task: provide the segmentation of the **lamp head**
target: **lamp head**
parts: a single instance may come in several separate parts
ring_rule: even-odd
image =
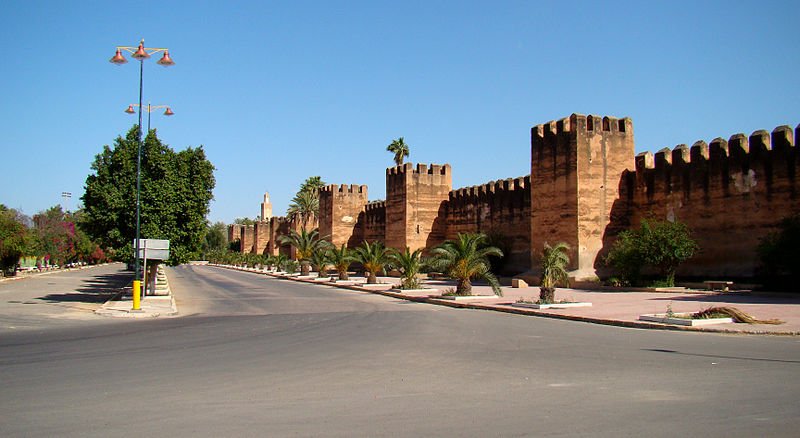
[[[126,63],[128,62],[126,58],[121,54],[121,50],[120,49],[116,49],[116,54],[108,61],[110,62],[117,65],[121,65]]]
[[[173,60],[171,58],[168,50],[165,50],[165,51],[162,57],[158,62],[156,63],[165,67],[171,66],[175,64]]]
[[[132,103],[124,112],[125,112],[129,114],[134,114],[135,112],[134,108]]]
[[[174,115],[174,113],[171,109],[170,107],[167,107],[164,113],[165,116],[170,116]]]
[[[131,56],[134,58],[141,61],[150,57],[150,54],[147,53],[144,47],[144,41],[142,40],[139,45],[137,51]]]

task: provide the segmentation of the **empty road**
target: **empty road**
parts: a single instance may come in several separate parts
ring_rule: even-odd
[[[800,426],[800,339],[793,337],[765,337],[639,330],[414,303],[368,294],[297,283],[205,266],[184,266],[167,270],[182,317],[123,321],[101,324],[75,319],[50,329],[0,331],[0,436],[504,436],[796,436]]]

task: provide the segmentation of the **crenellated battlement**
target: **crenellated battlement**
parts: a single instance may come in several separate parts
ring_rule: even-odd
[[[383,199],[379,201],[372,201],[368,202],[365,206],[365,210],[368,214],[373,211],[384,209],[384,211],[386,207],[386,203]]]
[[[602,133],[628,135],[632,133],[632,121],[629,117],[621,118],[606,116],[585,115],[574,113],[571,116],[537,125],[531,128],[531,135],[532,139],[543,139],[547,137],[576,133],[582,129],[590,133]]]
[[[530,191],[530,176],[528,176],[492,181],[484,184],[462,188],[450,191],[449,196],[449,201],[452,205],[456,205],[473,202],[477,198],[484,197],[501,196],[515,192],[522,196],[529,195]],[[526,192],[524,194],[518,192]]]
[[[750,172],[756,172],[757,178],[743,184],[734,184],[734,192],[749,192],[753,184],[757,185],[759,180],[769,189],[775,176],[773,169],[787,169],[783,172],[795,177],[793,171],[796,153],[795,134],[791,127],[783,125],[775,128],[771,133],[765,130],[754,131],[750,136],[740,133],[730,136],[728,140],[718,137],[712,140],[709,144],[701,140],[694,143],[691,147],[681,144],[672,149],[664,148],[655,153],[645,152],[638,154],[635,159],[637,191],[648,197],[653,197],[657,193],[673,193],[680,187],[688,198],[696,192],[699,197],[719,186],[729,195],[730,182],[741,178],[750,179]],[[799,124],[796,132],[800,132]]]
[[[320,193],[367,193],[367,189],[368,189],[366,185],[357,185],[353,184],[349,185],[343,184],[342,185],[336,184],[331,184],[320,188]]]
[[[417,174],[442,175],[450,175],[451,170],[451,166],[448,164],[441,165],[437,164],[432,164],[429,166],[423,163],[419,163],[415,166],[411,163],[405,163],[405,164],[388,168],[386,170],[386,175]]]

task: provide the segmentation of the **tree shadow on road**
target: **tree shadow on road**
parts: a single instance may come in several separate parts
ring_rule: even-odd
[[[82,285],[74,291],[64,293],[50,294],[36,299],[52,303],[67,302],[102,303],[108,300],[118,293],[122,287],[126,286],[131,281],[132,273],[123,271],[93,276],[83,281]]]
[[[656,297],[651,299],[655,301],[686,301],[716,303],[753,304],[800,304],[800,295],[794,294],[776,295],[778,294],[766,295],[754,295],[743,293],[737,293],[704,294],[700,294],[686,295],[678,297]]]

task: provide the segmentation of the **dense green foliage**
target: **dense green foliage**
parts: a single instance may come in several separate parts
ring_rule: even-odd
[[[551,247],[549,244],[545,243],[542,255],[541,266],[540,303],[553,303],[555,299],[555,288],[560,282],[568,283],[568,275],[567,268],[569,264],[569,247],[565,242],[560,242]]]
[[[763,283],[769,288],[784,289],[796,288],[797,281],[800,277],[800,214],[796,214],[782,220],[779,231],[770,234],[761,241],[758,248],[758,253],[760,261],[759,274]]]
[[[456,240],[448,240],[431,251],[433,255],[429,265],[434,269],[440,271],[457,280],[456,295],[470,295],[472,288],[471,279],[483,279],[487,281],[497,295],[502,296],[502,290],[497,279],[491,271],[489,256],[503,257],[502,251],[495,247],[486,245],[486,235],[479,233],[475,234],[469,233],[465,234],[459,233]]]
[[[390,262],[390,251],[379,241],[371,243],[364,241],[361,246],[355,248],[354,252],[355,260],[361,263],[368,275],[367,284],[373,284],[377,283],[377,274],[383,271],[385,266]]]
[[[0,276],[12,274],[20,257],[24,255],[26,248],[28,238],[27,229],[21,214],[15,210],[7,208],[5,205],[0,204]]]
[[[14,274],[15,268],[21,257],[29,257],[36,260],[37,266],[45,267],[55,265],[62,266],[74,263],[85,263],[92,264],[105,261],[107,254],[83,232],[77,224],[81,221],[82,211],[71,213],[64,213],[59,205],[37,214],[31,219],[19,212],[0,205],[0,270],[5,275]]]
[[[606,260],[609,265],[615,268],[625,281],[635,285],[641,281],[641,272],[643,267],[650,267],[656,270],[659,275],[658,283],[670,286],[674,285],[675,272],[680,264],[691,258],[699,248],[686,225],[679,222],[643,220],[639,229],[626,230],[619,235]]]
[[[404,141],[404,137],[399,137],[391,142],[387,147],[387,151],[392,152],[394,155],[393,159],[396,165],[402,165],[405,157],[407,157],[411,154],[408,145]]]
[[[217,222],[213,224],[207,223],[206,232],[203,243],[203,250],[204,258],[207,258],[207,254],[213,251],[225,250],[228,246],[227,235],[227,226],[222,222]]]
[[[170,264],[178,264],[199,256],[202,249],[206,232],[206,219],[215,183],[213,173],[214,167],[207,159],[202,147],[190,148],[177,152],[162,143],[157,137],[155,130],[151,130],[145,139],[142,149],[141,174],[141,238],[170,240]],[[136,224],[136,188],[137,128],[135,125],[125,136],[116,138],[113,149],[106,145],[91,166],[93,173],[87,177],[85,194],[81,197],[85,210],[83,225],[91,237],[100,241],[103,246],[115,250],[121,259],[130,259],[133,255],[132,248]]]
[[[421,286],[418,275],[426,263],[422,255],[423,249],[418,249],[412,252],[408,246],[403,252],[395,251],[390,254],[390,259],[389,266],[400,271],[401,277],[401,289],[419,289]]]

